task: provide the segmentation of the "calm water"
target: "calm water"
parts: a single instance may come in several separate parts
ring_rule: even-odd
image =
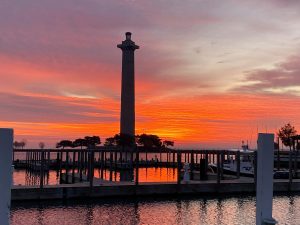
[[[177,182],[177,170],[174,168],[156,168],[139,168],[139,182]],[[18,170],[20,169],[15,169],[13,173],[13,185],[39,185],[40,177],[39,179],[40,173],[33,173],[24,169]],[[52,185],[59,184],[59,175],[56,170],[52,170],[45,174],[45,184]],[[109,170],[104,170],[103,177],[105,180],[109,180],[116,181],[120,181],[120,171],[112,171],[111,175]],[[165,153],[160,154],[154,153],[147,153],[147,159],[149,160],[157,158],[158,160],[167,161],[167,154]],[[15,155],[15,160],[25,160],[25,153],[16,152]],[[101,173],[100,169],[95,168],[94,175],[97,178],[101,178],[100,173]],[[140,156],[141,161],[146,159],[146,156],[143,152]],[[56,159],[56,153],[51,153],[51,159]],[[96,160],[99,160],[99,154],[95,155]],[[132,177],[135,178],[135,171],[133,171]],[[70,154],[70,159],[72,159],[72,154]]]
[[[191,197],[168,199],[153,199],[109,200],[101,200],[90,202],[72,202],[34,203],[32,202],[24,204],[16,203],[12,206],[11,215],[11,225],[76,225],[197,225],[201,224],[214,225],[246,225],[255,224],[255,197],[251,196],[240,196],[219,198],[211,196],[206,198],[202,197]],[[273,216],[278,220],[279,224],[300,225],[300,196],[274,196]]]
[[[152,167],[154,168],[139,168],[139,182],[177,182],[177,169],[173,168],[158,168]],[[13,173],[13,185],[38,185],[40,180],[40,173],[33,173],[27,170],[23,169],[21,170],[15,169]],[[45,174],[45,184],[52,185],[59,184],[59,174],[56,170],[52,170]],[[112,171],[112,176],[111,174],[112,181],[120,181],[120,171]],[[110,180],[110,170],[104,170],[103,177],[106,180]],[[100,169],[94,169],[94,176],[98,178],[102,177]],[[135,177],[135,170],[133,173],[133,177]]]

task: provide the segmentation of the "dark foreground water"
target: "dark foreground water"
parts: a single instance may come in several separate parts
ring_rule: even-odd
[[[91,201],[36,203],[32,202],[26,203],[14,203],[11,212],[11,224],[14,225],[111,225],[197,225],[201,224],[214,225],[246,225],[255,224],[255,196],[239,196],[220,198],[212,196],[206,197],[201,197],[189,197],[166,199],[160,198],[156,198],[117,200],[95,200]],[[293,196],[275,196],[273,203],[273,215],[280,224],[300,225],[300,196],[295,195]]]

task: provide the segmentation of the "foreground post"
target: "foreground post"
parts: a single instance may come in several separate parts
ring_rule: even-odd
[[[11,200],[11,196],[12,174],[12,165],[13,143],[13,130],[11,129],[0,129],[0,179],[1,183],[0,188],[0,224],[3,225],[8,225],[9,223],[9,216]]]
[[[272,217],[272,209],[273,187],[273,178],[274,156],[274,134],[264,134],[260,133],[258,137],[257,163],[257,175],[256,204],[256,225],[275,224],[277,223]]]

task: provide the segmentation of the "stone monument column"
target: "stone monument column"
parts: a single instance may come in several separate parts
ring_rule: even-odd
[[[121,110],[120,129],[120,133],[129,135],[134,136],[135,134],[135,90],[134,67],[134,51],[140,48],[131,39],[131,35],[130,31],[125,33],[126,39],[120,44],[116,46],[122,50],[122,78],[121,101]]]

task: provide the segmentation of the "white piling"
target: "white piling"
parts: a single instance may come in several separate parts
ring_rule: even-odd
[[[0,183],[0,224],[3,225],[9,225],[9,219],[11,199],[11,195],[12,175],[12,165],[13,143],[13,129],[10,129],[0,128]]]
[[[256,225],[276,224],[276,221],[272,217],[273,190],[273,179],[274,157],[274,134],[264,134],[260,133],[258,136],[257,162],[257,178],[256,201]]]

